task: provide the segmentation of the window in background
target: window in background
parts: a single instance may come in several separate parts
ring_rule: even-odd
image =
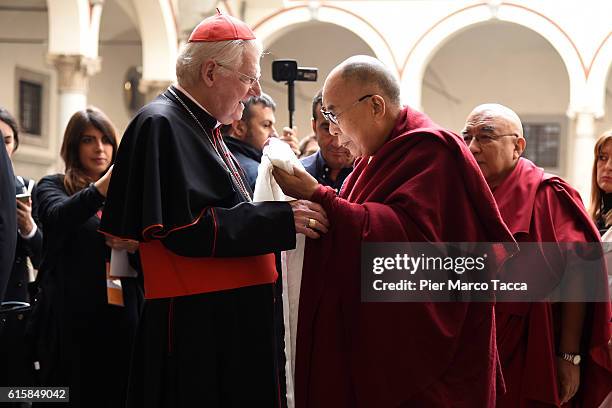
[[[28,151],[27,146],[33,146],[43,148],[49,148],[49,113],[50,99],[49,94],[50,82],[50,78],[49,74],[34,71],[21,67],[15,67],[15,104],[16,110],[14,113],[19,122],[20,128],[20,141],[26,148],[21,151],[22,155]]]
[[[562,175],[564,168],[564,158],[565,146],[567,138],[566,133],[566,129],[567,117],[563,116],[539,117],[535,117],[527,115],[519,115],[523,120],[523,129],[527,144],[523,156],[534,162],[537,166],[545,168],[547,171]]]
[[[19,84],[19,123],[22,131],[32,136],[41,137],[42,112],[42,92],[43,88],[42,84],[20,79]]]

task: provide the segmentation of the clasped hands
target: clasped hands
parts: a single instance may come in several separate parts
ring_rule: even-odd
[[[294,174],[292,175],[276,167],[273,170],[273,176],[285,194],[292,197],[296,198],[297,200],[289,202],[293,211],[296,233],[301,233],[312,239],[320,238],[320,234],[327,232],[330,224],[325,211],[319,204],[309,201],[318,186],[318,182],[309,174],[300,168],[294,167]]]

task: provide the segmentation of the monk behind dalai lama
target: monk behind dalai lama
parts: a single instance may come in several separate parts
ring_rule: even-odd
[[[546,173],[529,160],[521,157],[527,142],[524,136],[520,118],[510,108],[497,104],[484,104],[475,108],[469,115],[462,133],[465,142],[477,161],[492,191],[504,220],[521,248],[521,252],[505,265],[502,277],[523,274],[530,280],[530,287],[540,286],[547,277],[563,276],[573,267],[574,253],[589,242],[599,242],[598,231],[585,210],[579,195],[569,184],[559,177]],[[610,302],[569,302],[562,299],[557,303],[541,302],[498,302],[496,306],[497,338],[507,392],[498,398],[497,408],[573,407],[597,408],[612,390],[612,362],[606,350],[610,336]],[[606,272],[600,268],[594,271],[598,288],[607,288]],[[583,265],[579,270],[583,278],[592,271]],[[547,250],[530,243],[545,241]]]
[[[399,82],[379,60],[365,56],[356,56],[344,61],[331,72],[324,84],[322,111],[330,123],[330,132],[359,159],[338,197],[331,188],[318,185],[315,179],[297,169],[293,177],[276,169],[274,175],[286,194],[319,203],[326,210],[331,226],[329,232],[318,241],[308,240],[305,253],[300,297],[295,378],[296,408],[401,407],[493,407],[500,388],[493,308],[491,303],[362,303],[360,299],[360,255],[362,242],[513,242],[474,159],[459,136],[440,127],[423,114],[400,105]]]

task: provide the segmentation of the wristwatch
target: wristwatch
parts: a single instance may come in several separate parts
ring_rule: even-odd
[[[574,353],[570,353],[560,352],[559,351],[558,356],[564,360],[569,362],[574,365],[579,365],[581,361],[581,357],[580,354]]]

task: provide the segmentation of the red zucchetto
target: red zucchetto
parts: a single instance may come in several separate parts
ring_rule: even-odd
[[[209,17],[200,22],[191,33],[188,42],[210,42],[236,40],[251,40],[256,38],[253,32],[246,23],[231,16],[223,14],[217,8],[217,14]]]

